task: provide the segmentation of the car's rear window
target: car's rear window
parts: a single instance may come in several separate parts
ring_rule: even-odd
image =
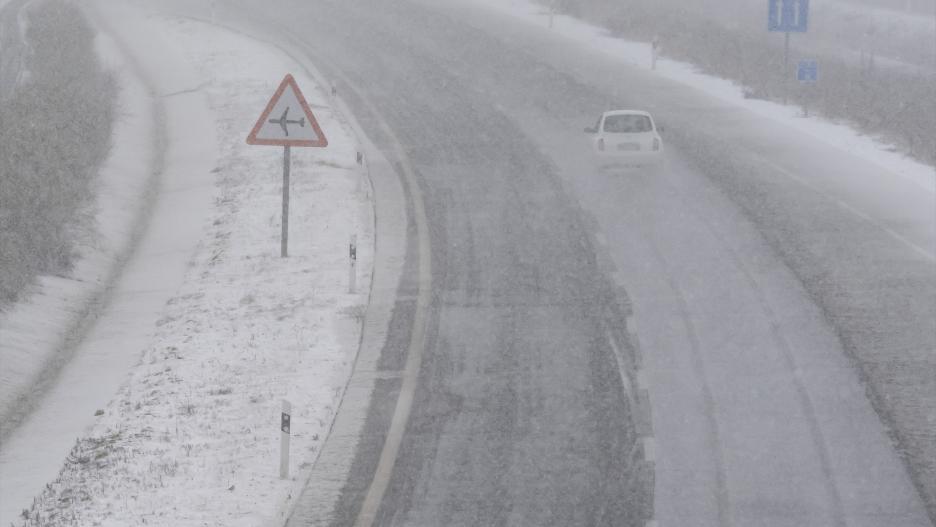
[[[604,131],[610,133],[642,133],[652,131],[652,124],[649,116],[634,114],[620,114],[618,115],[610,115],[606,116],[604,124]]]

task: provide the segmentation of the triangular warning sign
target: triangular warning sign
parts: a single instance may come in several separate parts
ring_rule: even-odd
[[[309,107],[293,76],[288,74],[283,80],[247,138],[247,144],[254,145],[294,146],[301,147],[325,147],[328,143],[326,138]]]

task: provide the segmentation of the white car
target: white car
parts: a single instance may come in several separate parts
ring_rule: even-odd
[[[584,129],[586,133],[593,134],[593,148],[606,165],[641,166],[652,166],[657,167],[662,164],[664,147],[661,135],[662,127],[658,127],[649,113],[635,110],[617,110],[605,112],[599,119],[596,127]]]

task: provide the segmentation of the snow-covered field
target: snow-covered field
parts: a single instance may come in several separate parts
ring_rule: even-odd
[[[896,152],[894,147],[862,134],[848,126],[817,117],[803,118],[799,108],[762,100],[744,98],[743,87],[731,81],[701,73],[692,64],[661,58],[657,62],[656,72],[660,76],[690,86],[730,104],[741,107],[794,129],[819,141],[875,164],[896,176],[909,179],[928,192],[936,192],[936,172],[933,167],[916,161]],[[566,15],[555,14],[552,31],[558,36],[578,45],[615,58],[627,64],[650,68],[651,43],[624,40],[610,35],[607,30]],[[525,23],[546,28],[548,23],[548,11],[533,0],[474,0],[477,4],[510,16]]]
[[[277,521],[304,485],[307,472],[327,434],[355,360],[370,280],[373,240],[373,216],[366,173],[356,164],[357,144],[346,121],[332,109],[327,96],[298,66],[273,49],[238,35],[197,22],[160,18],[149,18],[173,42],[186,49],[216,115],[220,155],[216,177],[217,195],[209,227],[187,272],[185,283],[158,321],[153,342],[95,426],[74,447],[58,479],[49,484],[30,511],[30,525],[260,525]],[[293,149],[290,212],[290,258],[279,258],[282,150],[275,147],[250,147],[243,140],[285,73],[294,74],[330,142],[328,149]],[[292,403],[291,478],[279,480],[280,408],[284,398]],[[348,294],[348,245],[351,235],[357,235],[359,268],[356,294]]]

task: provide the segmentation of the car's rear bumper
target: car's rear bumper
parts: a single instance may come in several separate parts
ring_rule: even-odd
[[[597,152],[598,158],[602,165],[609,166],[638,166],[659,165],[662,161],[663,156],[661,151],[637,151],[639,152],[630,151],[620,152],[613,151],[609,152]]]

